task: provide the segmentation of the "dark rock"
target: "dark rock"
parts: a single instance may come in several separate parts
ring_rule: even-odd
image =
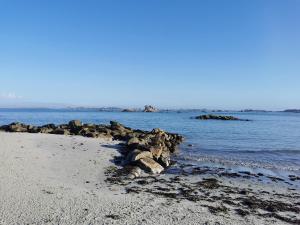
[[[55,124],[45,124],[47,125],[43,125],[42,128],[52,129],[56,129],[57,128]]]
[[[69,122],[69,125],[68,123],[71,133],[76,134],[78,134],[82,128],[82,122],[78,120],[73,120]]]
[[[58,128],[57,128],[50,133],[54,134],[65,135],[69,135],[70,133],[70,131],[66,129]]]
[[[171,153],[167,151],[163,151],[160,156],[158,160],[159,163],[165,167],[169,167],[171,162],[170,154]]]

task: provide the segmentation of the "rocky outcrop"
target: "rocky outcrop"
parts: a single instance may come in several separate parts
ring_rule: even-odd
[[[148,105],[146,105],[143,111],[144,112],[158,112],[158,108],[157,110],[154,106]]]
[[[231,116],[216,115],[210,114],[206,114],[208,115],[202,115],[195,117],[195,119],[204,120],[226,120],[241,121],[251,121],[247,119],[241,119]]]
[[[160,129],[154,129],[150,131],[134,130],[115,121],[111,121],[110,125],[92,124],[83,124],[81,121],[73,120],[66,124],[57,125],[53,124],[48,124],[41,126],[34,126],[21,123],[14,123],[7,125],[1,126],[0,130],[9,132],[45,133],[63,135],[78,135],[93,138],[108,138],[122,141],[126,144],[123,152],[122,150],[123,158],[123,166],[128,165],[135,169],[131,170],[128,176],[133,178],[139,176],[141,168],[142,169],[147,172],[154,173],[161,173],[166,167],[170,166],[171,154],[175,152],[179,144],[183,141],[183,137],[177,134],[168,133]]]

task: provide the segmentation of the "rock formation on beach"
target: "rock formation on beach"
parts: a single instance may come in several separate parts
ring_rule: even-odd
[[[158,112],[158,108],[157,110],[154,106],[148,105],[146,105],[143,111],[144,112]]]
[[[210,114],[206,114],[208,115],[202,115],[195,117],[195,119],[202,120],[226,120],[241,121],[251,121],[247,119],[241,119],[231,116],[216,115]]]
[[[133,178],[139,176],[138,171],[141,169],[151,173],[161,173],[164,169],[170,165],[170,157],[172,153],[174,153],[178,145],[183,141],[183,137],[177,134],[168,133],[158,129],[154,129],[151,131],[134,130],[123,125],[115,121],[111,121],[109,125],[87,124],[82,124],[82,121],[74,120],[66,124],[57,125],[53,124],[48,124],[41,126],[34,126],[21,123],[14,123],[7,125],[1,126],[0,130],[8,132],[49,133],[47,134],[69,135],[77,135],[94,138],[101,137],[124,141],[126,147],[122,150],[123,158],[123,165],[131,165],[132,170],[129,174],[129,178]]]

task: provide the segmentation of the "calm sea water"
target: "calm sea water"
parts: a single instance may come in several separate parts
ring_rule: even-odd
[[[0,109],[0,124],[6,124],[17,121],[30,124],[39,125],[50,123],[65,123],[73,119],[78,119],[87,123],[96,123],[107,124],[111,120],[116,120],[131,128],[150,130],[153,128],[161,128],[167,131],[181,134],[187,139],[182,145],[176,159],[197,165],[213,165],[234,168],[238,170],[263,171],[272,175],[300,174],[300,114],[292,113],[269,112],[263,113],[221,113],[223,114],[236,116],[243,119],[249,119],[253,120],[249,122],[241,121],[201,121],[190,118],[204,113],[196,112],[186,112],[180,113],[174,112],[152,113],[132,113],[110,112],[76,112],[62,111],[40,110],[8,110]]]

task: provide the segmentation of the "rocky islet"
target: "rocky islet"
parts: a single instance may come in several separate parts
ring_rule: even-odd
[[[209,114],[204,115],[196,116],[195,119],[202,120],[216,120],[233,121],[251,121],[247,119],[242,119],[235,117],[231,116],[217,115]]]

